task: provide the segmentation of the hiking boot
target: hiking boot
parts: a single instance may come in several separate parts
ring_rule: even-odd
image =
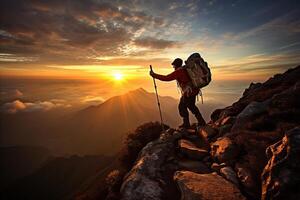
[[[194,117],[196,117],[198,122],[198,126],[205,126],[206,124],[206,123],[201,114],[196,116]]]
[[[182,123],[184,124],[179,125],[179,128],[183,128],[186,129],[190,128],[190,125],[188,124]]]

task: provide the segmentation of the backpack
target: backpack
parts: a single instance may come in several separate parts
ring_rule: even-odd
[[[201,89],[202,88],[208,85],[211,81],[211,73],[209,68],[207,62],[206,63],[202,57],[201,57],[199,53],[193,53],[193,54],[189,56],[187,60],[185,62],[185,68],[187,71],[192,82],[193,87]]]

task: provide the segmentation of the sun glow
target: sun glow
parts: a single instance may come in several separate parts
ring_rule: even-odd
[[[124,76],[123,75],[122,73],[118,72],[114,73],[113,76],[114,80],[118,81],[122,80]]]

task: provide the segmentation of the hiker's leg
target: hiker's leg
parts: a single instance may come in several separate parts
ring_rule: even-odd
[[[188,113],[187,104],[186,97],[182,96],[180,99],[180,101],[178,107],[179,113],[182,118],[188,118]]]
[[[195,104],[196,98],[196,96],[191,96],[187,98],[187,105],[189,109],[195,116],[197,120],[199,125],[201,125],[201,126],[206,124],[206,123],[201,114],[198,108]]]
[[[178,107],[179,113],[180,115],[183,119],[183,126],[188,127],[190,126],[189,119],[189,115],[187,107],[187,104],[186,97],[182,96],[180,99],[180,101]]]

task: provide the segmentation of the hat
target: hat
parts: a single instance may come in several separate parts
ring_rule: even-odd
[[[172,62],[172,66],[173,65],[176,67],[181,67],[183,62],[182,59],[178,58],[177,58]]]

